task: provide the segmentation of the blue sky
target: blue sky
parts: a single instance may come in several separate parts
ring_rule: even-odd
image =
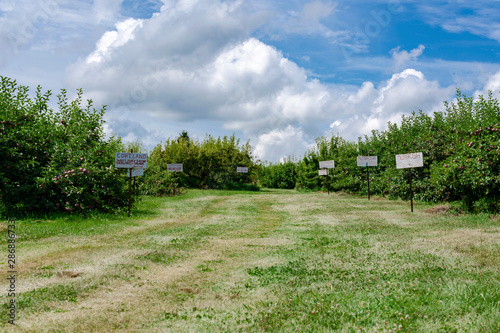
[[[443,100],[452,101],[457,87],[472,97],[493,90],[497,97],[500,89],[500,1],[431,1],[393,0],[374,1],[236,0],[107,0],[85,1],[53,0],[0,0],[0,73],[34,89],[38,85],[56,92],[64,88],[74,93],[78,87],[99,106],[106,104],[106,132],[120,135],[126,141],[141,139],[149,149],[186,129],[193,137],[202,140],[207,133],[217,136],[235,134],[244,141],[249,140],[258,159],[275,161],[292,154],[300,156],[313,146],[316,137],[338,135],[353,141],[376,130],[384,130],[389,122],[398,122],[402,115],[419,110],[429,113],[443,110]]]

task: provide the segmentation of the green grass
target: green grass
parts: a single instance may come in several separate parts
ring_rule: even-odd
[[[19,238],[18,243],[20,261],[25,256],[35,264],[19,268],[18,286],[28,283],[32,286],[18,296],[19,329],[26,332],[49,331],[58,332],[115,331],[216,332],[389,332],[500,332],[500,221],[488,215],[429,214],[422,212],[431,205],[416,202],[414,213],[410,213],[408,203],[400,201],[374,200],[354,196],[265,189],[259,192],[233,191],[189,191],[185,196],[169,198],[144,198],[130,217],[107,215],[18,221]],[[77,279],[59,278],[57,273],[63,270],[82,271]],[[7,313],[5,294],[2,298],[2,317]],[[55,319],[59,312],[66,316]]]

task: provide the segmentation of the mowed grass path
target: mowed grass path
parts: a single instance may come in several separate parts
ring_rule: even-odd
[[[497,217],[485,215],[457,216],[425,212],[430,206],[417,203],[413,214],[406,202],[364,198],[347,195],[274,190],[255,192],[200,191],[194,190],[179,198],[144,198],[131,218],[123,217],[17,221],[17,326],[7,324],[7,246],[5,241],[1,275],[2,331],[31,332],[310,332],[500,332],[500,223]]]

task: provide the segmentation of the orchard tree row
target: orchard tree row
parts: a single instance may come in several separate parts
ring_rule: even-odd
[[[70,102],[64,89],[58,96],[58,111],[49,108],[50,91],[43,93],[41,87],[37,88],[34,98],[29,97],[29,88],[17,84],[14,80],[0,76],[0,207],[5,212],[10,214],[18,212],[45,213],[57,211],[71,213],[76,212],[83,213],[94,210],[101,211],[113,211],[121,207],[126,207],[127,199],[125,184],[124,170],[114,169],[114,154],[122,145],[119,138],[104,139],[103,126],[103,115],[106,108],[95,109],[89,99],[86,106],[82,105],[82,91],[79,90],[76,99]]]
[[[115,165],[115,153],[129,151],[131,147],[136,152],[146,152],[140,141],[124,145],[119,137],[105,138],[103,129],[105,106],[98,110],[94,108],[91,99],[83,106],[81,89],[74,100],[69,102],[65,89],[58,96],[58,110],[53,110],[49,104],[51,92],[43,92],[39,86],[31,98],[28,87],[17,84],[15,80],[0,75],[0,214],[44,214],[54,212],[85,214],[92,211],[107,212],[118,212],[128,206],[127,169],[116,169]],[[163,145],[159,144],[150,154],[145,176],[137,180],[136,194],[157,195],[175,195],[183,192],[182,187],[229,189],[241,188],[259,189],[255,186],[244,185],[250,181],[250,174],[236,173],[236,166],[247,166],[252,173],[254,169],[249,142],[242,145],[234,136],[221,138],[206,137],[202,142],[190,139],[184,131],[176,140],[168,139]],[[173,174],[166,171],[168,163],[183,163],[185,172]]]
[[[334,160],[337,167],[330,170],[329,185],[331,190],[367,194],[366,170],[356,166],[356,156],[361,155],[378,155],[378,166],[370,168],[371,193],[394,198],[410,199],[408,171],[395,168],[395,155],[422,151],[424,158],[424,167],[413,169],[413,189],[417,200],[436,202],[447,201],[461,201],[464,210],[498,212],[500,207],[500,109],[498,100],[489,95],[475,100],[458,92],[456,102],[444,105],[445,111],[427,115],[421,111],[402,118],[400,126],[389,122],[387,131],[376,131],[357,142],[349,142],[337,136],[316,139],[316,148],[308,151],[301,160],[291,159],[282,163],[254,164],[249,141],[242,145],[234,135],[217,139],[209,135],[202,141],[192,140],[186,132],[157,146],[150,152],[145,176],[136,180],[138,193],[148,195],[174,195],[182,193],[182,188],[243,189],[259,189],[255,185],[277,188],[320,190],[324,180],[318,175],[319,161]],[[49,107],[50,91],[43,93],[39,86],[32,98],[29,94],[29,89],[6,77],[0,77],[0,213],[42,213],[59,212],[84,214],[91,211],[112,212],[127,207],[127,170],[114,168],[114,154],[134,147],[134,152],[146,152],[140,142],[124,145],[119,137],[105,138],[103,130],[105,106],[97,111],[90,100],[84,106],[80,89],[74,101],[69,101],[65,89],[58,96],[58,111]],[[167,172],[167,164],[182,163],[184,168],[182,173]],[[236,173],[236,167],[248,167],[249,173]]]
[[[148,159],[148,166],[145,172],[145,177],[140,179],[140,193],[154,195],[167,195],[179,187],[213,189],[246,189],[257,190],[257,186],[247,185],[251,180],[249,176],[255,172],[255,166],[252,160],[252,149],[248,141],[243,145],[234,135],[216,139],[209,135],[202,141],[192,140],[184,130],[176,140],[168,139],[162,144],[158,144],[151,152]],[[183,163],[183,173],[167,172],[167,164]],[[248,167],[249,173],[237,173],[237,167]]]
[[[410,195],[408,170],[396,169],[395,155],[418,152],[422,152],[424,157],[424,168],[413,168],[413,191],[417,200],[433,202],[454,201],[461,202],[462,209],[469,211],[499,212],[500,208],[500,119],[500,109],[498,100],[489,93],[487,98],[481,96],[475,100],[471,97],[466,97],[457,90],[456,102],[444,104],[445,111],[438,112],[428,115],[420,111],[403,117],[400,126],[388,123],[388,129],[382,132],[376,131],[355,143],[335,136],[331,138],[317,138],[316,148],[307,152],[303,158],[292,167],[289,162],[264,166],[259,174],[262,183],[273,187],[289,188],[288,184],[278,181],[283,170],[295,170],[295,188],[300,189],[319,190],[323,184],[323,179],[318,175],[319,161],[335,160],[335,168],[330,170],[330,182],[331,190],[363,194],[367,194],[366,169],[355,166],[357,156],[378,155],[378,167],[370,167],[370,189],[372,193],[393,198],[409,199]],[[267,179],[269,174],[276,174],[275,181]]]

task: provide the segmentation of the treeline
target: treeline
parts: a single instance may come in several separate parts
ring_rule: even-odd
[[[355,143],[347,141],[339,137],[317,139],[316,148],[308,151],[302,159],[293,166],[296,173],[295,188],[299,189],[318,190],[323,187],[323,179],[318,175],[319,161],[334,160],[336,167],[330,170],[329,180],[330,190],[363,194],[367,194],[366,170],[356,166],[356,156],[378,155],[378,167],[370,167],[370,189],[372,193],[393,198],[410,199],[409,171],[396,169],[395,155],[418,152],[422,152],[424,157],[424,167],[413,169],[413,189],[415,199],[430,202],[459,201],[465,211],[477,211],[498,212],[500,208],[500,136],[498,132],[500,128],[500,109],[498,100],[489,93],[487,98],[480,96],[477,100],[463,95],[457,90],[456,102],[444,104],[445,110],[428,115],[420,111],[403,117],[400,125],[389,123],[387,131],[376,131]],[[264,167],[261,172],[264,182],[270,186],[284,188],[278,180],[267,179],[266,172],[278,175],[293,168],[288,162]]]
[[[177,188],[234,189],[259,190],[251,176],[255,171],[255,166],[252,160],[252,149],[249,142],[240,145],[240,140],[236,139],[234,135],[216,139],[209,135],[201,142],[190,138],[188,133],[184,131],[175,139],[168,139],[162,144],[158,144],[150,153],[148,160],[148,166],[145,172],[145,176],[138,179],[140,192],[149,195],[174,195]],[[183,163],[183,172],[167,172],[167,164]],[[248,173],[237,173],[237,167],[248,167]]]
[[[324,187],[323,178],[318,175],[319,161],[334,160],[336,167],[330,170],[328,185],[331,191],[343,191],[367,195],[366,169],[356,166],[356,156],[378,155],[378,167],[370,167],[370,190],[374,194],[407,200],[410,196],[408,170],[396,170],[395,155],[422,151],[424,158],[424,168],[413,168],[413,189],[415,199],[434,202],[461,201],[463,210],[498,212],[500,207],[500,109],[498,100],[490,94],[485,98],[481,96],[476,100],[457,91],[456,103],[444,103],[445,110],[428,115],[420,111],[403,117],[400,125],[389,123],[386,131],[375,131],[356,142],[347,141],[338,136],[317,138],[315,149],[309,150],[300,160],[289,159],[281,163],[254,163],[249,142],[241,143],[235,136],[215,138],[209,135],[200,141],[190,138],[187,132],[159,144],[149,153],[147,169],[142,177],[135,177],[135,194],[163,196],[183,193],[185,188],[256,190],[262,187],[319,191]],[[128,187],[127,170],[114,168],[115,153],[129,151],[146,152],[140,142],[124,145],[119,137],[105,138],[103,129],[105,108],[95,109],[91,100],[83,105],[81,89],[74,101],[69,101],[65,89],[58,96],[58,111],[49,108],[50,91],[44,93],[39,86],[33,97],[29,97],[29,89],[6,77],[0,77],[0,214],[29,213],[44,214],[54,212],[85,214],[92,211],[113,212],[127,207]],[[167,164],[183,163],[183,173],[167,172]],[[248,173],[237,173],[237,167],[248,167]]]
[[[90,99],[84,106],[80,89],[75,100],[69,101],[65,89],[58,96],[58,111],[49,107],[51,92],[42,92],[42,88],[38,86],[34,97],[30,97],[28,88],[7,77],[0,77],[0,214],[10,216],[18,214],[46,214],[56,212],[86,214],[92,212],[117,212],[128,207],[128,169],[115,169],[115,153],[128,151],[147,152],[139,141],[124,145],[119,137],[105,138],[103,125],[105,108],[95,109]],[[257,190],[255,174],[256,168],[252,160],[252,149],[248,141],[242,145],[234,135],[216,139],[209,135],[202,141],[192,140],[186,131],[178,137],[158,145],[150,152],[144,176],[134,178],[132,202],[137,199],[137,194],[162,196],[181,194],[188,188]],[[182,163],[184,168],[182,173],[167,172],[167,164]],[[249,173],[237,173],[237,167],[248,167]]]

